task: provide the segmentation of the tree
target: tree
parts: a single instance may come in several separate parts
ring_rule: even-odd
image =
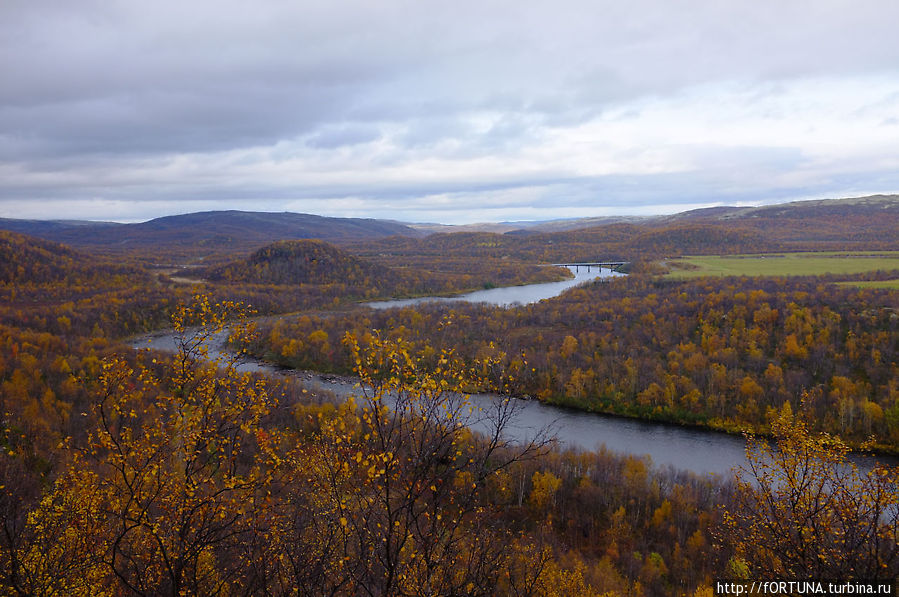
[[[305,487],[292,501],[300,507],[287,520],[287,532],[299,533],[291,539],[285,536],[283,544],[294,549],[286,559],[305,564],[292,567],[300,576],[294,582],[310,593],[389,595],[491,595],[512,584],[523,567],[514,564],[515,554],[509,552],[512,534],[494,529],[482,496],[487,490],[487,480],[511,464],[538,454],[546,442],[541,438],[521,446],[512,446],[504,435],[515,411],[514,401],[500,399],[481,409],[474,406],[462,389],[477,383],[475,371],[492,368],[483,362],[463,371],[451,353],[440,353],[434,370],[427,370],[405,342],[369,335],[365,346],[349,334],[344,341],[353,356],[360,382],[359,404],[349,403],[333,418],[323,418],[319,434],[296,457]]]
[[[135,369],[120,357],[104,361],[100,378],[102,393],[96,406],[97,427],[89,433],[85,448],[77,451],[73,461],[29,519],[29,540],[20,553],[19,591],[38,594],[121,593],[144,595],[218,594],[246,582],[245,546],[258,530],[256,506],[265,503],[275,468],[263,443],[257,441],[258,423],[268,412],[270,400],[262,381],[236,371],[236,356],[209,358],[209,343],[228,328],[233,339],[246,337],[251,328],[226,322],[242,313],[238,304],[211,305],[206,297],[196,297],[192,305],[178,308],[172,319],[179,339],[171,367],[146,362]]]
[[[848,458],[849,449],[839,438],[826,435],[812,435],[804,422],[785,409],[772,423],[772,431],[776,439],[776,448],[763,439],[748,437],[746,470],[739,471],[735,505],[725,516],[725,540],[734,543],[738,553],[754,576],[800,578],[852,578],[893,579],[899,572],[899,508],[899,468],[890,469],[879,465],[865,472]]]
[[[21,594],[164,595],[490,595],[541,596],[590,593],[583,567],[555,560],[560,548],[544,545],[541,537],[508,524],[505,512],[489,499],[507,479],[506,469],[542,454],[548,442],[543,435],[526,444],[511,443],[506,434],[516,409],[515,400],[487,400],[478,408],[465,393],[473,388],[514,385],[498,367],[507,357],[496,349],[486,352],[482,361],[464,361],[448,351],[425,350],[418,356],[405,339],[369,334],[360,341],[349,334],[344,340],[360,378],[359,398],[340,405],[293,404],[293,418],[276,405],[266,382],[237,372],[237,356],[217,355],[211,349],[227,328],[234,343],[245,346],[250,327],[230,321],[242,313],[236,304],[215,305],[198,296],[191,306],[176,309],[177,350],[170,359],[142,353],[130,359],[115,357],[97,363],[95,422],[80,438],[66,440],[59,452],[68,458],[55,482],[29,513],[9,500],[0,504],[6,523],[2,559],[4,591]],[[541,477],[549,494],[560,492],[561,478],[547,472]],[[1,478],[14,481],[20,472],[9,459],[2,461]]]

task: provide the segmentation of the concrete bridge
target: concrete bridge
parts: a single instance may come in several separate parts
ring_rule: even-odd
[[[582,261],[580,262],[556,263],[551,264],[561,267],[573,267],[575,271],[580,271],[580,268],[585,267],[589,273],[591,267],[605,268],[616,271],[625,265],[631,262],[627,261]]]
[[[597,267],[601,269],[606,268],[615,271],[619,270],[623,266],[629,263],[625,261],[597,261],[593,262],[578,262],[556,263],[550,264],[554,266],[570,267],[574,267],[578,272],[580,267],[586,267],[588,272],[591,270],[591,267]]]

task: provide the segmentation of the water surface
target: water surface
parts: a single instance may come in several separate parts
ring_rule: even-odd
[[[607,279],[626,275],[604,268],[579,266],[578,268],[569,267],[575,278],[556,282],[487,289],[449,297],[425,297],[368,302],[364,305],[377,309],[386,309],[396,307],[403,307],[425,303],[446,302],[457,302],[484,303],[504,307],[534,303],[546,299],[555,297],[572,287],[598,279]]]

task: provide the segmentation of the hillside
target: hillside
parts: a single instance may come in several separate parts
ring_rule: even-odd
[[[424,238],[398,237],[361,241],[352,245],[354,252],[384,264],[400,263],[412,267],[419,267],[434,260],[466,259],[468,264],[485,259],[518,260],[525,263],[548,263],[570,261],[611,260],[646,261],[691,254],[726,254],[775,252],[779,251],[852,250],[860,248],[875,250],[899,250],[899,196],[881,196],[853,199],[807,201],[753,208],[717,207],[689,211],[674,215],[589,226],[589,220],[581,220],[585,227],[548,232],[536,225],[525,231],[511,231],[503,234],[487,231],[432,234]]]
[[[757,230],[770,241],[796,245],[800,248],[848,248],[863,244],[868,248],[879,249],[899,248],[899,195],[879,195],[857,198],[801,201],[782,204],[743,208],[714,208],[685,212],[665,219],[661,223],[668,224],[674,221],[700,223],[704,222]],[[816,247],[810,245],[818,243]]]
[[[692,210],[666,216],[642,217],[602,217],[556,220],[537,222],[511,222],[450,226],[411,224],[413,228],[433,234],[474,233],[534,237],[517,243],[504,240],[496,242],[506,247],[533,246],[540,243],[553,244],[572,242],[581,243],[588,239],[592,242],[607,243],[620,238],[620,230],[631,230],[627,249],[640,250],[645,247],[639,236],[650,242],[649,250],[657,249],[656,235],[649,231],[674,227],[683,230],[689,226],[731,229],[748,240],[747,234],[772,243],[847,243],[856,244],[860,242],[899,243],[899,195],[878,195],[858,198],[810,200],[754,207],[720,206]],[[720,252],[729,252],[730,245],[725,233],[720,233]],[[695,239],[691,239],[689,245],[695,245]],[[686,246],[683,251],[694,250]],[[452,243],[458,245],[461,241],[457,240]],[[708,246],[715,242],[702,243]]]
[[[0,231],[0,283],[21,283],[37,280],[55,281],[66,277],[67,272],[72,269],[79,255],[74,251],[61,245],[6,231]]]
[[[601,260],[648,261],[686,254],[706,254],[763,252],[782,249],[780,243],[770,239],[761,231],[736,223],[713,222],[705,223],[684,221],[664,226],[653,226],[619,223],[598,227],[550,233],[519,234],[473,233],[435,234],[422,239],[402,238],[377,239],[352,245],[353,250],[360,255],[386,265],[401,264],[408,267],[435,267],[437,263],[446,264],[459,263],[459,267],[471,269],[481,262],[493,261],[500,263],[557,263]]]
[[[0,230],[0,283],[16,285],[73,282],[80,284],[94,284],[107,281],[111,276],[126,275],[143,275],[135,268],[107,263],[98,262],[95,258],[78,252],[64,245],[12,232]]]

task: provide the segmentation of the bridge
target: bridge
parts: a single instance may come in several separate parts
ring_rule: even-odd
[[[614,271],[618,271],[623,266],[629,263],[625,261],[596,261],[594,262],[579,262],[557,263],[550,264],[554,266],[569,267],[574,267],[578,272],[580,267],[586,267],[589,273],[591,267],[607,268]]]

